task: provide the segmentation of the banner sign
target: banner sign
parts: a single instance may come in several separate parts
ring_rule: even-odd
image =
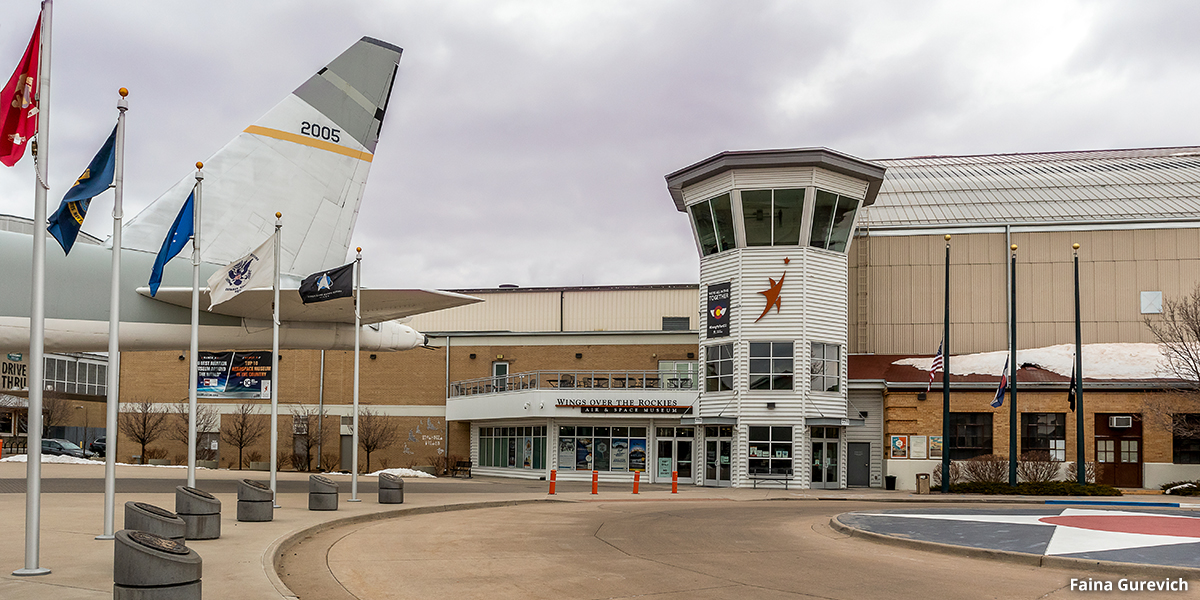
[[[707,339],[730,336],[730,319],[731,309],[730,305],[731,293],[731,282],[707,285]]]
[[[271,352],[257,351],[255,352],[232,352],[216,353],[200,352],[198,359],[197,386],[197,396],[205,398],[270,398]]]
[[[6,359],[0,361],[0,390],[28,390],[28,369],[22,355],[17,353],[8,353]]]
[[[556,407],[579,407],[582,414],[672,414],[676,415],[685,414],[691,410],[691,406],[680,406],[675,399],[609,399],[593,398],[589,399],[573,398],[557,398]]]

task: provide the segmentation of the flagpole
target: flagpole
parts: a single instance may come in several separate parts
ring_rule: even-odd
[[[349,502],[359,502],[358,495],[358,481],[359,405],[360,347],[361,314],[360,309],[361,283],[361,247],[358,247],[355,263],[355,302],[354,306],[355,318],[355,338],[354,361],[353,390],[352,445],[352,494]]]
[[[1011,244],[1011,291],[1010,302],[1011,306],[1010,323],[1010,377],[1009,386],[1010,390],[1009,421],[1009,486],[1016,486],[1017,482],[1017,377],[1017,331],[1016,258],[1017,244]]]
[[[188,456],[187,485],[194,488],[196,484],[195,472],[196,466],[196,431],[198,360],[199,284],[201,219],[203,168],[203,162],[196,162],[196,185],[194,193],[193,218],[193,282],[191,314],[189,377]]]
[[[944,308],[944,322],[942,348],[943,376],[942,439],[942,470],[941,487],[943,493],[950,493],[951,471],[949,452],[950,430],[950,291],[950,234],[945,234],[946,243]]]
[[[1074,371],[1076,426],[1077,447],[1076,452],[1077,483],[1084,486],[1087,482],[1085,464],[1085,437],[1083,402],[1082,344],[1080,300],[1079,265],[1078,251],[1081,245],[1074,242],[1074,278],[1075,288],[1074,292],[1075,310],[1075,360]]]
[[[115,501],[115,452],[118,433],[119,383],[119,373],[120,271],[121,261],[123,205],[123,162],[125,114],[128,109],[127,88],[120,88],[117,106],[119,110],[115,143],[114,192],[110,294],[110,307],[106,415],[105,487],[103,533],[94,539],[109,540],[114,539]]]
[[[42,182],[48,181],[48,146],[50,79],[50,53],[52,0],[44,0],[42,4],[42,16],[39,49],[38,123],[35,155],[35,196],[33,236],[33,257],[31,291],[29,384],[27,417],[28,425],[25,544],[25,567],[14,571],[12,575],[25,576],[50,574],[50,569],[39,566],[41,469],[41,448],[43,417],[45,306],[45,263],[47,211],[46,207],[48,186]]]
[[[281,212],[277,212],[274,237],[273,316],[273,336],[271,382],[270,458],[270,486],[273,496],[273,507],[279,508],[277,501],[278,408],[279,384],[279,348],[280,300],[281,226]]]

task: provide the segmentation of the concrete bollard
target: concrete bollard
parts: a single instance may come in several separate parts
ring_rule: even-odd
[[[186,523],[185,540],[196,540],[219,539],[221,531],[221,502],[210,494],[201,490],[185,486],[176,486],[175,513]]]
[[[201,600],[201,586],[202,559],[196,552],[179,542],[142,531],[120,530],[115,535],[113,570],[113,600]]]
[[[395,475],[386,473],[381,473],[378,478],[378,502],[381,504],[402,504],[404,492],[404,480]]]
[[[148,532],[167,539],[183,542],[186,531],[186,523],[174,513],[150,504],[130,501],[125,503],[124,516],[124,529]]]
[[[265,522],[273,520],[273,493],[267,485],[257,481],[245,479],[240,482],[238,490],[237,517],[238,522]]]
[[[334,481],[326,477],[319,475],[310,475],[309,480],[309,510],[318,511],[334,511],[338,509],[338,484]]]

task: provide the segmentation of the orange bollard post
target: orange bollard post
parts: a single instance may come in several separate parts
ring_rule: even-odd
[[[640,475],[640,471],[635,471],[635,476],[633,486],[633,494],[639,494]]]
[[[672,489],[671,494],[678,494],[678,471],[672,471]]]
[[[598,470],[594,470],[592,478],[592,490],[591,494],[596,495],[598,494]]]
[[[552,469],[550,473],[549,488],[548,495],[556,495],[556,469]]]

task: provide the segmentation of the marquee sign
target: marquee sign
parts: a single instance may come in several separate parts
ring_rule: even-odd
[[[672,399],[616,399],[594,398],[557,398],[556,407],[579,407],[582,414],[662,414],[679,415],[686,414],[691,410],[691,406],[683,405],[678,405],[677,401]]]

